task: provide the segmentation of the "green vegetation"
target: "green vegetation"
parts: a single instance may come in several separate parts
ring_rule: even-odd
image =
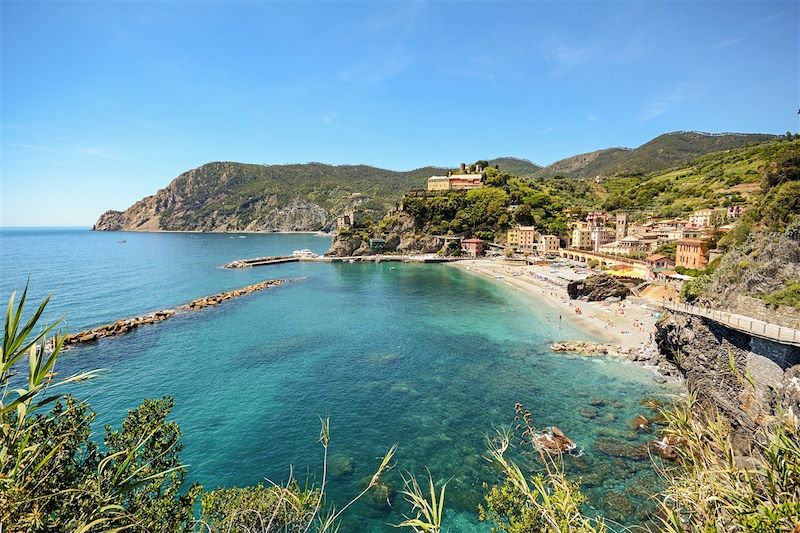
[[[405,211],[413,217],[418,227],[425,233],[438,234],[458,234],[465,233],[489,240],[495,240],[513,224],[536,225],[541,231],[558,235],[566,234],[568,227],[568,219],[564,213],[565,203],[555,188],[548,184],[517,177],[503,171],[490,168],[485,173],[485,187],[466,191],[452,191],[430,197],[409,197],[404,200]]]
[[[574,178],[588,178],[626,175],[639,176],[660,171],[688,163],[698,157],[709,153],[741,148],[751,144],[761,143],[775,139],[774,135],[748,134],[730,134],[712,135],[694,132],[675,132],[662,135],[635,149],[612,148],[575,156],[559,161],[536,172],[535,177],[554,177],[559,175]]]
[[[731,441],[729,424],[714,411],[701,411],[694,398],[690,398],[684,405],[663,412],[669,425],[665,431],[665,438],[676,444],[679,468],[662,470],[669,484],[662,497],[663,529],[664,533],[717,532],[743,533],[794,532],[800,527],[800,427],[795,415],[787,414],[775,424],[762,430],[756,435],[754,448],[748,458],[736,457]]]
[[[772,292],[764,296],[763,300],[768,304],[778,307],[781,306],[788,306],[800,308],[800,278],[787,283],[786,288]]]
[[[524,177],[533,175],[537,171],[542,168],[529,160],[511,157],[494,158],[487,162],[489,167],[492,167],[511,174]]]
[[[54,380],[54,369],[64,341],[48,337],[58,324],[52,324],[33,334],[49,300],[44,301],[26,323],[21,322],[27,294],[26,288],[15,309],[14,294],[10,299],[5,322],[0,374],[0,428],[2,435],[0,446],[0,524],[7,524],[10,531],[75,531],[129,529],[141,531],[187,531],[193,524],[192,507],[200,489],[197,485],[182,491],[185,469],[178,461],[180,431],[175,423],[164,421],[172,405],[171,399],[145,401],[140,407],[129,412],[119,431],[106,427],[103,449],[89,439],[93,414],[86,405],[58,393],[59,388],[91,377],[92,373],[78,374],[62,380]],[[14,374],[27,357],[27,375],[23,381]],[[55,402],[49,414],[42,408]]]
[[[572,179],[561,176],[549,178],[523,178],[503,169],[487,168],[484,179],[484,188],[467,192],[453,191],[427,197],[407,197],[404,202],[407,212],[413,216],[419,229],[426,233],[439,234],[467,234],[490,240],[498,239],[513,225],[534,225],[542,232],[568,238],[569,223],[575,219],[582,219],[588,211],[599,209],[609,210],[626,209],[651,213],[662,218],[684,216],[699,209],[735,205],[751,205],[758,196],[765,168],[772,165],[771,181],[780,183],[765,201],[763,210],[772,225],[781,226],[800,210],[796,185],[788,185],[799,168],[795,154],[800,146],[800,141],[781,139],[754,145],[749,144],[760,139],[737,137],[734,142],[748,146],[704,155],[681,167],[646,174],[632,173],[615,175],[596,183],[591,179]],[[656,252],[675,259],[675,244],[670,244]],[[724,145],[723,138],[712,137]]]
[[[747,210],[730,232],[719,239],[717,246],[726,251],[710,279],[694,281],[699,286],[687,288],[687,296],[712,302],[724,302],[740,294],[762,299],[766,304],[799,307],[793,284],[800,272],[795,259],[800,250],[800,144],[797,140],[782,140],[760,146],[762,163],[752,179],[753,192]]]
[[[242,228],[252,220],[271,195],[278,205],[287,205],[297,199],[310,201],[330,211],[338,211],[349,203],[353,194],[368,196],[371,200],[360,207],[381,212],[393,207],[407,189],[424,187],[427,178],[445,171],[431,166],[407,172],[399,172],[362,165],[348,165],[336,166],[319,163],[284,165],[262,165],[227,162],[213,162],[182,174],[169,185],[182,200],[183,206],[191,209],[179,212],[171,207],[160,214],[161,226],[165,229],[183,229],[201,227],[200,222],[214,216],[236,215]]]

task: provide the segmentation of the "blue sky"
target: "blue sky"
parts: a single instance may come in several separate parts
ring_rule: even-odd
[[[121,209],[162,187],[181,172],[210,161],[364,163],[394,169],[409,169],[430,164],[447,165],[510,154],[546,164],[570,155],[611,146],[636,146],[664,132],[678,130],[769,132],[797,131],[800,84],[800,13],[797,2],[634,2],[429,3],[87,2],[2,2],[2,225],[89,225],[106,209]]]

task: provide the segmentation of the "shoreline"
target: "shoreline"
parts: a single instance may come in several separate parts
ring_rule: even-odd
[[[569,299],[563,286],[558,285],[548,267],[512,265],[501,262],[484,259],[471,259],[449,263],[450,266],[500,282],[522,294],[532,296],[545,303],[566,322],[583,330],[603,341],[624,350],[633,350],[646,349],[652,345],[651,334],[654,330],[655,318],[653,312],[640,304],[628,301],[610,303],[604,302],[591,302]],[[580,315],[575,311],[580,308]]]
[[[254,235],[286,234],[291,235],[297,234],[312,235],[323,237],[331,237],[335,234],[331,232],[315,231],[211,231],[189,230],[94,230],[90,227],[87,231],[99,233],[177,233],[200,234],[228,234],[233,235],[237,234]]]

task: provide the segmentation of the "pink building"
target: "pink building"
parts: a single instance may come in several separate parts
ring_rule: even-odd
[[[462,241],[462,245],[463,249],[467,256],[474,258],[483,256],[484,250],[484,241],[480,239],[476,238],[470,238]]]

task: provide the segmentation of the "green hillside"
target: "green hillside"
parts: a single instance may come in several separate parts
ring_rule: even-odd
[[[530,176],[542,168],[538,165],[526,159],[511,157],[500,157],[488,161],[489,165],[493,167],[497,167],[501,170],[519,176]]]
[[[635,149],[623,148],[613,148],[582,154],[561,160],[537,171],[534,177],[546,177],[563,176],[575,178],[593,178],[597,176],[610,176],[622,174],[645,174],[670,168],[687,163],[702,155],[723,150],[734,149],[775,139],[775,135],[761,134],[711,134],[696,132],[674,132],[661,135]]]
[[[702,208],[735,205],[754,205],[761,197],[761,184],[765,170],[772,164],[800,150],[800,140],[780,140],[704,155],[685,165],[646,175],[615,176],[597,182],[593,179],[555,178],[523,178],[501,170],[487,169],[484,188],[466,192],[456,191],[425,198],[409,198],[405,200],[406,209],[423,232],[438,234],[468,234],[491,240],[496,239],[514,224],[534,225],[544,232],[567,237],[570,222],[576,218],[581,219],[588,210],[602,209],[612,211],[624,209],[640,214],[650,213],[663,218],[685,215]]]

